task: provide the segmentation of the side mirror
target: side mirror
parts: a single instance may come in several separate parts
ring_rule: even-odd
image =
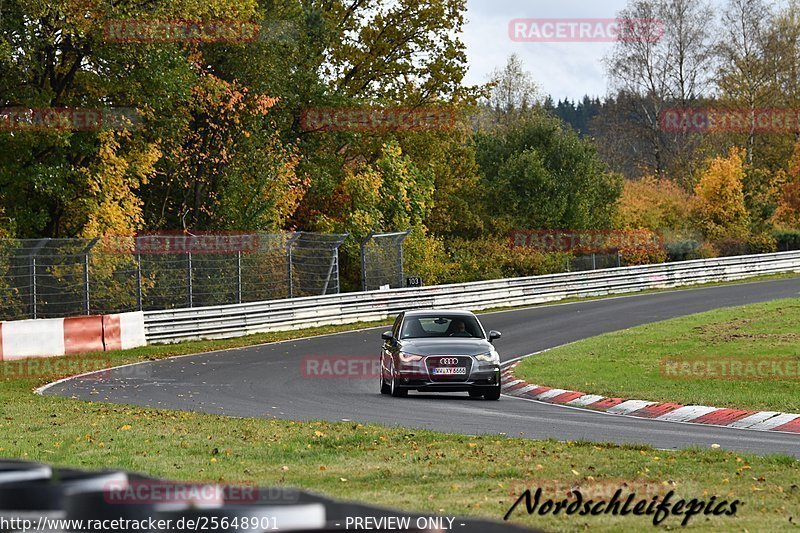
[[[381,337],[383,340],[390,341],[394,339],[393,335],[391,331],[386,331],[381,334]]]
[[[495,330],[491,330],[489,333],[489,342],[491,342],[502,337],[500,332]]]

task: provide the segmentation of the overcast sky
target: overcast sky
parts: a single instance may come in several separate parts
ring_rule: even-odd
[[[476,84],[485,83],[494,69],[504,65],[508,56],[515,52],[520,56],[527,70],[532,73],[543,94],[550,94],[557,101],[562,98],[579,99],[585,94],[592,96],[606,95],[607,85],[601,60],[612,47],[614,43],[555,43],[513,42],[508,33],[509,20],[520,18],[614,18],[618,12],[626,6],[627,0],[468,0],[467,24],[462,37],[467,47],[467,55],[470,68],[464,84]]]

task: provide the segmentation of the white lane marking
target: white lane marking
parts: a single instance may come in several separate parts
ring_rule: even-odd
[[[599,395],[594,395],[588,394],[566,403],[567,405],[576,406],[586,406],[595,403],[604,399],[606,397]]]
[[[800,417],[798,414],[792,414],[782,413],[774,417],[759,423],[750,426],[750,429],[761,429],[770,430],[777,427],[790,422]]]
[[[666,413],[656,418],[656,420],[667,421],[690,421],[700,417],[720,410],[720,408],[705,406],[700,406],[694,405],[692,406],[685,406],[668,413]]]
[[[606,411],[613,414],[628,414],[657,403],[658,402],[654,402],[639,400],[628,400],[626,401],[614,406]]]
[[[753,426],[760,425],[772,418],[780,414],[779,412],[771,412],[768,411],[764,412],[759,412],[729,424],[728,427],[739,428],[749,428]]]
[[[555,397],[566,392],[572,392],[564,389],[551,389],[535,396],[534,397],[535,399],[540,400],[544,400]]]

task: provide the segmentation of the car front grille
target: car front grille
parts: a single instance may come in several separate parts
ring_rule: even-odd
[[[453,356],[444,355],[440,356],[430,356],[426,358],[426,366],[432,382],[463,382],[468,380],[472,369],[472,358],[468,356]],[[434,372],[436,368],[466,368],[465,373],[453,375],[438,375]]]

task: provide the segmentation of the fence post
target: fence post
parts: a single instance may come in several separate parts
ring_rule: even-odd
[[[596,257],[595,253],[593,253],[591,254],[592,260],[592,270],[596,270]]]
[[[399,276],[398,287],[403,288],[405,285],[404,261],[403,248],[403,244],[408,235],[410,234],[413,228],[409,228],[405,233],[400,240],[399,245]]]
[[[35,319],[37,318],[37,298],[36,275],[36,260],[35,256],[31,256],[30,270],[31,280],[31,306],[32,318]]]
[[[326,295],[328,287],[333,271],[336,261],[336,255],[332,254],[331,260],[329,266],[322,292],[322,295]]]
[[[242,271],[241,250],[237,250],[237,304],[240,304],[242,301]]]
[[[38,318],[37,307],[37,295],[36,272],[36,254],[51,240],[48,238],[38,241],[30,253],[30,265],[31,287],[31,310],[32,318],[34,319]]]
[[[621,253],[618,249],[616,256],[617,262],[617,267],[621,267]]]
[[[89,282],[89,254],[85,252],[84,257],[83,273],[84,275],[84,310],[86,315],[90,315],[90,305]]]
[[[288,298],[292,299],[294,295],[293,286],[293,259],[292,248],[296,240],[300,237],[301,233],[295,233],[287,240],[286,249],[287,257],[288,291]]]
[[[137,295],[137,306],[139,311],[143,311],[142,284],[141,259],[141,254],[137,251],[136,256],[136,267],[137,265],[136,273]]]
[[[90,315],[90,297],[89,274],[89,254],[99,240],[101,238],[97,237],[92,240],[86,247],[84,251],[83,278],[84,276],[84,310],[86,315]]]
[[[367,291],[367,282],[366,267],[365,248],[366,244],[373,236],[375,232],[370,232],[365,239],[362,240],[360,244],[360,252],[362,280],[362,291]]]
[[[187,280],[188,302],[188,307],[191,308],[193,307],[193,296],[192,273],[192,256],[191,252],[187,252]]]

